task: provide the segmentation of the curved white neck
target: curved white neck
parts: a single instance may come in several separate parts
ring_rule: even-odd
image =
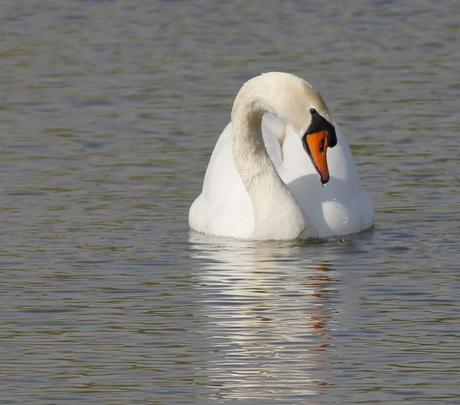
[[[252,201],[254,216],[254,239],[293,239],[299,236],[307,226],[302,210],[292,194],[277,172],[267,152],[262,135],[261,126],[262,117],[267,112],[276,113],[264,99],[257,94],[249,96],[249,92],[237,95],[232,112],[233,150],[233,158],[244,185]]]

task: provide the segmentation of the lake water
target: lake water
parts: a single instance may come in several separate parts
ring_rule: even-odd
[[[0,301],[0,397],[3,404],[354,404],[459,404],[460,356],[459,168],[460,52],[459,1],[308,1],[148,1],[6,0],[0,4],[0,188]],[[200,191],[204,171],[216,139],[228,121],[233,97],[246,79],[269,70],[289,71],[306,79],[324,96],[333,116],[347,134],[364,185],[376,207],[375,229],[357,235],[316,241],[254,242],[202,236],[188,230],[188,207]]]

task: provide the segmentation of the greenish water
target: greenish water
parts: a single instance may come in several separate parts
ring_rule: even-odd
[[[266,2],[58,1],[5,1],[0,6],[0,169],[0,267],[0,396],[4,404],[173,404],[184,403],[325,404],[455,404],[459,402],[460,318],[458,111],[460,106],[458,1],[424,2]],[[285,70],[305,78],[319,91],[347,135],[365,187],[376,206],[375,229],[358,235],[311,242],[253,242],[207,237],[190,232],[187,223],[188,206],[199,193],[204,171],[217,137],[228,121],[233,98],[244,80],[267,70]]]

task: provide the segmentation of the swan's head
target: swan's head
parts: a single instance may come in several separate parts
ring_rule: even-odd
[[[316,108],[311,107],[309,112],[311,116],[311,122],[306,132],[302,137],[302,144],[320,177],[321,183],[324,184],[329,181],[329,174],[326,153],[328,147],[334,147],[337,143],[335,127],[318,112]]]
[[[266,112],[273,113],[285,121],[297,134],[300,138],[304,148],[320,177],[321,183],[325,185],[329,180],[329,173],[326,154],[328,147],[334,147],[337,143],[337,137],[327,105],[315,89],[304,80],[294,75],[280,72],[269,72],[256,77],[248,81],[239,92],[234,104],[234,112],[241,109],[253,112],[259,112],[260,118]]]

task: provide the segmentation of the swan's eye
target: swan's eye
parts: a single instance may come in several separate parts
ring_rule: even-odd
[[[318,115],[318,114],[315,108],[311,108],[310,111],[311,115],[314,116]]]

